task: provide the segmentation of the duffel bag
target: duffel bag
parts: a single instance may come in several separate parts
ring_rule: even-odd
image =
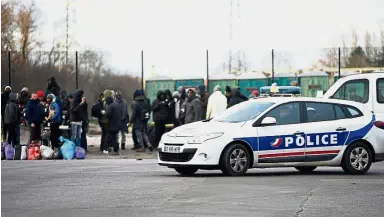
[[[28,148],[28,160],[37,160],[41,159],[40,144],[39,142],[34,142],[30,144]]]
[[[54,153],[53,149],[47,146],[43,145],[41,145],[40,148],[41,155],[43,159],[48,160],[53,158]]]

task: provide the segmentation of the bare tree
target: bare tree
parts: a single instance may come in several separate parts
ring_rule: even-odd
[[[17,2],[11,1],[2,2],[4,1],[1,2],[1,47],[2,51],[7,51],[14,50],[15,48],[15,37],[14,33],[16,29],[16,17],[15,13],[17,5]]]

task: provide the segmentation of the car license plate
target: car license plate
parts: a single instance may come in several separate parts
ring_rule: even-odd
[[[180,146],[164,146],[163,148],[163,152],[174,153],[181,153],[182,151]]]

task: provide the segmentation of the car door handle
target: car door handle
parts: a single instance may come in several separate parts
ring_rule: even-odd
[[[303,132],[298,131],[293,134],[295,135],[303,135],[305,133]]]
[[[348,129],[341,127],[340,127],[335,130],[337,131],[346,131]]]

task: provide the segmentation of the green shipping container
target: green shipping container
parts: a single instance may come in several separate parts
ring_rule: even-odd
[[[306,72],[301,74],[300,77],[300,83],[302,94],[302,96],[309,97],[316,97],[318,91],[327,91],[329,87],[329,77],[327,73],[319,71],[315,71],[313,72]]]
[[[168,77],[164,76],[160,76],[156,77],[153,77],[147,80],[146,81],[146,87],[145,85],[146,93],[147,96],[150,100],[151,104],[157,97],[157,93],[159,90],[163,90],[169,89],[172,93],[175,89],[175,81]]]
[[[200,79],[179,79],[175,81],[175,87],[176,89],[181,86],[182,86],[186,88],[196,87],[197,86],[204,85],[204,79],[202,78]]]
[[[237,86],[237,82],[236,77],[232,74],[215,74],[209,76],[209,83],[208,81],[209,87],[209,91],[210,95],[212,93],[214,88],[216,85],[220,85],[221,89],[224,94],[225,90],[225,87],[228,86],[232,87]]]
[[[255,90],[260,90],[260,87],[267,86],[268,84],[268,79],[264,74],[260,73],[254,73],[244,73],[238,76],[238,86],[240,87],[240,91],[247,96],[251,95],[254,89]]]
[[[291,86],[291,83],[297,81],[299,81],[298,80],[297,76],[293,73],[276,73],[272,82],[273,83],[277,83],[278,86]]]

